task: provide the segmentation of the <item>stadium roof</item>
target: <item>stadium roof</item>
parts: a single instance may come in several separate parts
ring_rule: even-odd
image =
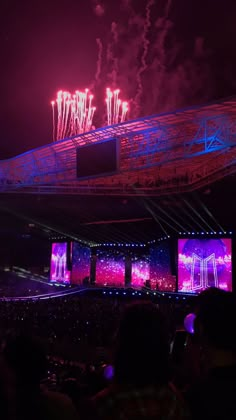
[[[231,200],[233,175],[236,167],[236,98],[230,98],[213,104],[142,118],[113,126],[101,128],[72,138],[59,141],[0,162],[1,213],[7,225],[11,226],[12,220],[21,219],[24,226],[31,222],[49,234],[53,231],[94,242],[120,241],[146,241],[156,236],[161,236],[185,230],[205,231],[232,230],[234,223],[234,205]],[[76,176],[76,149],[82,145],[105,141],[111,138],[118,138],[121,145],[121,159],[119,172],[115,175],[80,181]]]

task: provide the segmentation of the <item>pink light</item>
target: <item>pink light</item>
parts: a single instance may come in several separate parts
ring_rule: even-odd
[[[89,90],[86,88],[83,92],[76,90],[72,95],[70,92],[61,90],[57,92],[57,96],[56,101],[52,101],[57,104],[57,131],[55,137],[55,116],[53,115],[54,126],[53,135],[53,139],[57,140],[79,134],[83,133],[90,130],[92,126],[94,113],[96,108],[92,106],[93,95],[88,95]]]
[[[59,89],[55,100],[51,102],[53,114],[53,141],[83,133],[94,129],[93,120],[96,109],[93,105],[94,94],[89,94],[89,89],[87,88],[83,91],[77,90],[73,93]],[[105,100],[107,113],[107,124],[110,125],[116,124],[124,121],[127,119],[128,107],[128,103],[119,98],[120,89],[116,89],[112,92],[109,86],[106,90],[106,96]],[[57,121],[55,114],[57,111]]]
[[[126,102],[122,102],[119,98],[120,89],[117,89],[112,92],[110,88],[106,88],[106,96],[105,100],[107,108],[107,124],[110,125],[116,124],[125,121],[127,116],[128,108],[128,103]]]

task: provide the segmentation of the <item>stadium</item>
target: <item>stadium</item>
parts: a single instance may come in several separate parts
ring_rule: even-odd
[[[50,280],[65,284],[111,286],[125,286],[150,287],[163,292],[178,292],[178,241],[189,240],[202,241],[213,240],[228,241],[227,252],[220,255],[223,259],[228,255],[231,259],[226,264],[228,272],[226,282],[222,281],[226,290],[232,290],[232,275],[231,256],[233,252],[234,204],[231,197],[234,178],[236,146],[234,120],[236,112],[236,102],[233,97],[220,102],[120,123],[61,140],[1,162],[0,167],[2,219],[11,231],[20,233],[28,244],[38,236],[45,241],[48,252],[50,242],[64,245],[62,252],[63,270],[68,274],[51,274]],[[36,274],[42,274],[50,264],[49,251],[47,257],[36,270]],[[157,254],[164,251],[166,260],[161,263],[157,261]],[[196,291],[201,290],[200,282],[192,288]],[[29,266],[30,258],[27,254],[28,267],[23,268],[30,270],[34,264]],[[184,292],[193,291],[187,284]],[[40,253],[35,244],[35,254]],[[217,204],[224,201],[224,208]],[[215,280],[218,285],[219,272]],[[11,266],[18,265],[12,260]],[[52,255],[56,258],[56,250]]]
[[[234,73],[234,19],[225,3],[204,1],[204,15],[198,2],[138,0],[72,2],[60,0],[56,4],[49,2],[4,5],[2,22],[3,64],[1,68],[3,89],[1,119],[0,181],[0,388],[1,414],[4,419],[120,420],[189,419],[230,420],[235,417],[236,349],[235,331],[236,225],[236,203],[234,196],[236,177],[236,103]],[[56,88],[65,86],[50,104],[48,98]],[[90,87],[83,90],[72,90],[81,85]],[[48,116],[49,105],[52,111],[51,126]]]
[[[79,391],[83,399],[104,387],[113,375],[109,362],[109,347],[120,316],[129,302],[153,302],[167,315],[172,331],[176,330],[172,353],[173,360],[179,365],[183,349],[180,339],[185,336],[180,326],[194,305],[196,294],[212,287],[233,291],[235,204],[232,199],[235,165],[236,142],[235,135],[236,100],[231,98],[221,102],[125,122],[54,142],[48,145],[0,162],[2,239],[1,272],[1,314],[4,335],[10,330],[28,332],[40,338],[48,357],[49,369],[46,383],[51,386],[56,376],[57,389],[67,393],[77,406],[79,392],[76,383],[86,382],[86,392]],[[64,379],[72,371],[77,380],[68,391]],[[43,329],[42,325],[50,319],[54,319],[53,324]]]

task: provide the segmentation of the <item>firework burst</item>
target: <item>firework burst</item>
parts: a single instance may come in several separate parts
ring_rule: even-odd
[[[94,129],[93,120],[96,107],[93,106],[93,96],[87,88],[83,91],[77,91],[73,94],[67,91],[58,91],[56,99],[51,102],[52,107],[53,129],[53,141],[55,141],[87,132]],[[128,110],[128,103],[120,99],[119,96],[120,90],[118,89],[112,91],[107,87],[106,94],[106,112],[107,110],[106,124],[110,125],[126,121]]]

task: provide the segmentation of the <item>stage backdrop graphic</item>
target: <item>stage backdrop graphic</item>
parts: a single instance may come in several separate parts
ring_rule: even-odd
[[[217,287],[227,291],[232,291],[232,243],[231,239],[219,238],[221,239],[178,239],[178,288],[179,292],[199,293],[209,287]]]
[[[68,244],[66,242],[64,243],[53,243],[52,246],[51,256],[50,277],[50,281],[54,282],[63,283],[70,283],[70,279],[71,275],[70,271],[67,268],[67,248]]]
[[[125,255],[119,250],[101,250],[97,250],[96,274],[96,284],[102,286],[124,286],[125,268]]]
[[[167,239],[166,241],[161,241],[156,245],[152,246],[150,249],[150,274],[151,286],[154,290],[156,288],[160,291],[167,291],[171,292],[176,290],[176,277],[172,275],[171,268],[170,243]]]
[[[150,264],[149,255],[137,255],[132,257],[132,264],[131,281],[131,285],[135,287],[141,287],[145,286],[145,282],[150,279]]]
[[[89,282],[90,272],[90,268],[91,252],[90,248],[81,244],[77,242],[73,242],[72,249],[72,264],[71,283],[74,284],[83,285],[87,285]]]

